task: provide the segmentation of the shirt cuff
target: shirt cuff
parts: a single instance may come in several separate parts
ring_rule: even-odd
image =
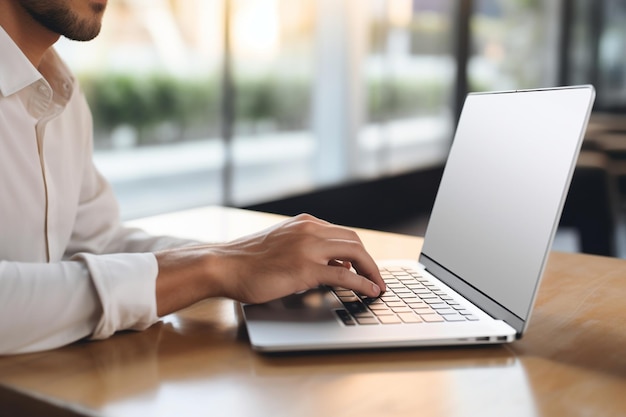
[[[79,253],[72,258],[86,263],[98,295],[102,310],[101,317],[91,337],[93,339],[104,339],[118,331],[127,329],[142,330],[150,326],[158,320],[156,305],[156,278],[158,274],[158,265],[155,255],[151,253],[117,254],[98,255]]]

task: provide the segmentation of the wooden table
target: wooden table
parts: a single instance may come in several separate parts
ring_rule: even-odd
[[[49,352],[0,358],[0,415],[27,415],[60,416],[73,415],[136,416],[475,416],[626,416],[626,260],[576,254],[552,253],[528,332],[523,339],[506,346],[459,348],[436,348],[267,355],[252,352],[234,302],[223,299],[207,300],[168,317],[144,332],[124,332],[102,342],[83,342]],[[207,240],[229,240],[275,223],[280,217],[241,210],[210,207],[132,222],[151,231]],[[421,238],[360,230],[363,241],[376,258],[416,257],[421,247]]]

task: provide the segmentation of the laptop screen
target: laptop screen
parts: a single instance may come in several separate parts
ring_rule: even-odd
[[[454,277],[524,321],[528,318],[558,223],[595,95],[593,86],[510,92],[469,94],[466,100],[427,229],[422,253]]]

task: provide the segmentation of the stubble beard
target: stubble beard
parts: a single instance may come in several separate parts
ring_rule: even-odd
[[[99,34],[101,27],[101,20],[105,7],[104,5],[96,3],[89,4],[93,14],[88,18],[82,18],[67,5],[65,3],[57,4],[48,0],[21,0],[21,3],[24,8],[37,22],[51,31],[72,40],[79,41],[88,41],[94,38]]]

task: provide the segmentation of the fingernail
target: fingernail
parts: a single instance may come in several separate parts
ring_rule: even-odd
[[[380,295],[381,291],[378,285],[374,283],[372,283],[372,288],[374,292],[375,292],[377,296]]]

